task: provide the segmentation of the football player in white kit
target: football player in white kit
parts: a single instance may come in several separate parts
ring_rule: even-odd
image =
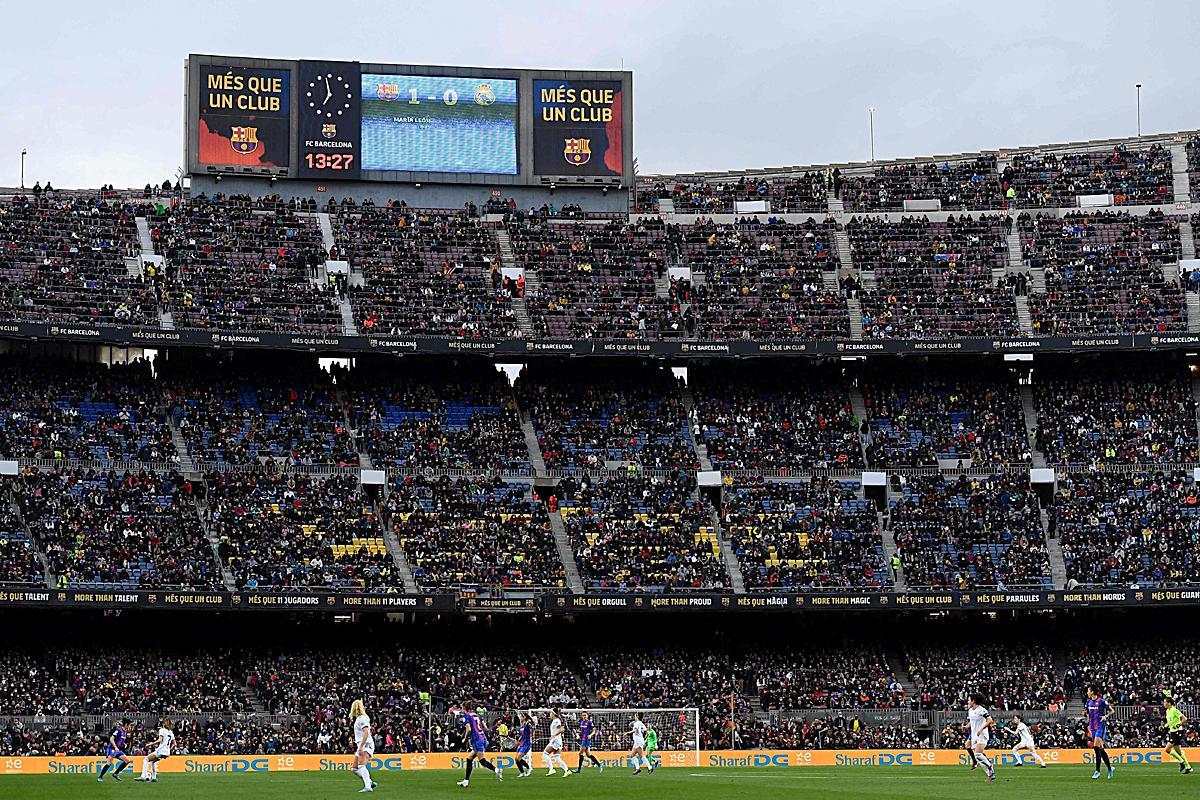
[[[352,771],[362,779],[364,786],[358,793],[370,793],[379,785],[371,779],[367,766],[374,753],[375,748],[372,729],[370,720],[366,713],[364,703],[360,698],[352,702],[349,715],[353,723],[353,736],[355,750]]]
[[[161,721],[156,740],[150,746],[151,751],[143,760],[142,774],[134,781],[145,782],[157,782],[157,764],[170,756],[175,743],[175,735],[173,729],[173,723],[168,718]]]
[[[650,775],[655,770],[645,753],[645,739],[647,727],[643,721],[641,712],[637,712],[631,722],[629,731],[625,734],[631,737],[631,760],[635,768],[633,775],[639,774],[644,767]]]
[[[1012,751],[1015,758],[1015,767],[1023,766],[1020,750],[1028,750],[1041,769],[1047,766],[1038,751],[1030,730],[1028,726],[1019,715],[1014,715],[1012,720],[1016,728],[1003,727],[1004,730],[1018,737],[1018,743],[1012,747]]]
[[[988,711],[984,706],[982,696],[978,694],[972,694],[968,700],[967,727],[969,731],[971,747],[976,761],[985,771],[989,782],[994,781],[995,777],[994,766],[985,754],[990,738],[990,729],[995,724]]]
[[[562,758],[564,723],[561,716],[561,708],[556,707],[550,711],[550,735],[549,740],[543,752],[543,758],[548,770],[546,775],[551,776],[556,773],[555,766],[562,768],[564,778],[569,776],[571,772]]]

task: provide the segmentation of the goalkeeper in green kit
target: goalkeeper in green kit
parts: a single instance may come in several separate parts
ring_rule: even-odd
[[[645,742],[645,754],[648,759],[657,749],[658,742],[657,739],[657,733],[652,724],[648,726]]]

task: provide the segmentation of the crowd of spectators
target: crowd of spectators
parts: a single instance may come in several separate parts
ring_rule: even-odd
[[[963,368],[953,369],[947,364],[935,371],[923,374],[909,367],[872,373],[860,382],[868,419],[869,442],[866,453],[871,466],[933,466],[943,459],[975,466],[1025,462],[1030,460],[1029,440],[1026,432],[1018,387],[1014,376],[1006,371]]]
[[[992,155],[982,155],[972,160],[900,164],[878,167],[870,174],[841,176],[838,195],[848,211],[895,211],[903,209],[905,200],[939,200],[942,210],[1001,208],[1003,202],[996,157]]]
[[[1025,262],[1034,269],[1045,269],[1045,292],[1030,292],[1029,305],[1035,335],[1150,333],[1186,330],[1185,303],[1176,267],[1171,278],[1164,275],[1164,266],[1178,263],[1181,251],[1179,224],[1153,208],[1146,216],[1132,216],[1125,212],[1075,212],[1062,217],[1022,214],[1018,220]]]
[[[1101,364],[1082,364],[1080,369],[1039,371],[1032,388],[1037,420],[1035,439],[1048,464],[1084,466],[1114,464],[1195,462],[1198,458],[1196,406],[1185,367],[1171,362],[1118,361]]]
[[[1026,475],[1005,474],[986,477],[961,477],[948,481],[939,475],[910,477],[904,482],[899,497],[891,499],[888,523],[896,542],[907,586],[957,589],[1035,587],[1050,587],[1050,567],[1037,499]]]
[[[296,473],[272,474],[261,472],[214,472],[206,475],[207,494],[205,512],[209,533],[218,540],[217,553],[240,590],[286,590],[314,588],[335,588],[352,591],[399,592],[404,589],[399,573],[387,548],[371,500],[362,492],[357,475],[345,474],[321,477]]]
[[[1088,636],[1064,642],[1065,670],[1057,668],[1046,634],[996,631],[987,642],[965,642],[951,630],[902,636],[895,646],[822,634],[715,631],[702,642],[635,634],[619,644],[582,640],[569,646],[528,627],[492,632],[451,629],[412,629],[399,636],[316,634],[319,645],[283,634],[254,634],[266,641],[220,644],[131,642],[120,636],[103,642],[58,644],[59,634],[48,632],[49,646],[16,640],[0,651],[0,755],[100,755],[112,722],[131,715],[130,752],[141,753],[159,716],[176,719],[180,754],[346,753],[352,737],[349,704],[360,696],[367,703],[379,753],[461,751],[461,722],[454,712],[466,705],[484,712],[494,749],[513,747],[516,710],[560,705],[570,708],[699,708],[701,748],[858,749],[929,747],[934,731],[910,727],[902,713],[911,710],[947,713],[938,746],[961,747],[962,712],[969,694],[983,694],[998,725],[1008,725],[1013,710],[1048,713],[1029,719],[1036,741],[1044,748],[1084,746],[1085,724],[1078,718],[1058,716],[1089,685],[1097,682],[1113,705],[1141,707],[1110,722],[1114,746],[1161,746],[1162,694],[1169,690],[1180,703],[1194,703],[1200,674],[1200,648],[1192,637]],[[693,731],[658,718],[663,749],[694,746]],[[601,722],[600,747],[619,750],[623,723]],[[909,692],[896,677],[890,664],[901,663],[911,683]],[[535,747],[544,744],[545,722],[536,733]]]
[[[1087,474],[1073,473],[1060,479],[1050,514],[1051,532],[1060,538],[1068,580],[1087,585],[1114,586],[1171,586],[1200,584],[1200,488],[1183,472],[1122,474],[1095,471]]]
[[[517,290],[501,272],[499,249],[493,230],[465,209],[461,211],[412,209],[397,203],[379,207],[368,201],[358,205],[343,203],[334,220],[335,240],[340,248],[336,255],[349,261],[352,269],[362,275],[366,285],[350,285],[349,297],[360,333],[467,337],[514,336],[520,331],[512,302]]]
[[[679,296],[658,297],[658,281],[665,278],[668,262],[678,257],[680,229],[655,218],[635,222],[612,220],[565,221],[531,218],[507,225],[517,265],[528,273],[535,269],[538,289],[528,292],[526,302],[535,335],[548,338],[675,338],[691,333]]]
[[[360,451],[368,456],[373,467],[411,471],[431,469],[483,469],[523,472],[531,468],[513,393],[503,374],[488,364],[454,363],[422,363],[410,369],[406,364],[389,362],[373,369],[351,371],[345,388]]]
[[[876,504],[857,495],[856,484],[817,477],[804,482],[772,481],[740,484],[726,491],[721,522],[738,556],[745,585],[751,590],[802,591],[833,589],[879,589],[892,586],[885,567]]]
[[[154,289],[140,270],[134,276],[126,266],[126,260],[140,261],[135,217],[144,211],[142,206],[98,194],[38,195],[15,194],[0,206],[0,314],[10,319],[53,324],[93,323],[158,327],[160,320]]]
[[[867,217],[852,217],[845,227],[855,265],[869,274],[858,293],[863,313],[863,335],[867,338],[939,338],[961,336],[1019,336],[1019,327],[1014,294],[1008,283],[996,283],[992,272],[1007,267],[1007,229],[1011,224],[1009,217],[952,215],[944,222],[933,222],[924,217],[907,217],[896,221]]]
[[[593,483],[566,478],[561,486],[560,511],[584,585],[593,590],[674,591],[700,589],[727,591],[730,581],[714,523],[713,505],[696,491],[696,481],[691,475],[662,478],[614,478]]]
[[[110,365],[9,356],[0,361],[0,451],[11,457],[105,461],[177,462],[177,456],[163,409],[167,400],[161,386],[155,383],[149,361],[138,359],[125,364]]]
[[[838,371],[814,367],[805,370],[803,380],[790,371],[744,363],[690,368],[689,376],[695,402],[691,417],[694,440],[706,448],[707,457],[718,470],[761,470],[768,473],[806,470],[823,467],[852,468],[864,466],[858,431],[861,423],[854,413],[845,379]]]
[[[166,365],[162,372],[169,393],[170,413],[183,438],[192,461],[201,465],[251,465],[276,458],[297,465],[327,464],[358,467],[359,458],[346,422],[345,410],[337,395],[332,376],[312,361],[302,362],[273,358],[268,361],[228,361],[217,359],[194,359]]]
[[[29,532],[36,537],[59,587],[117,588],[171,588],[216,589],[223,583],[193,504],[194,485],[178,473],[123,472],[70,468],[42,471],[32,467],[23,469],[15,490],[20,511]]]
[[[152,213],[147,219],[156,253],[165,257],[166,267],[152,276],[163,308],[171,313],[176,327],[188,328],[340,334],[342,321],[336,285],[322,278],[317,269],[326,259],[322,234],[312,213],[300,214],[293,205],[268,196],[255,199],[242,195],[206,197],[202,194]]]
[[[1051,652],[1044,645],[1011,641],[979,641],[964,645],[948,645],[932,642],[914,643],[904,648],[903,657],[905,667],[914,682],[913,706],[918,708],[962,712],[971,693],[987,698],[998,725],[1006,720],[994,711],[1011,709],[1046,710],[1063,709],[1068,699],[1062,677],[1057,674]]]
[[[506,483],[502,479],[430,478],[407,476],[397,478],[384,504],[391,529],[406,554],[417,584],[426,589],[478,590],[491,589],[499,591],[563,586],[565,580],[544,504],[532,496],[529,483]]]
[[[754,217],[741,217],[733,225],[702,220],[682,230],[681,259],[692,268],[693,278],[689,309],[695,316],[700,337],[714,339],[809,339],[848,338],[850,330],[848,308],[840,292],[825,285],[825,272],[833,275],[839,264],[834,238],[838,225],[830,219],[820,223],[812,218],[796,225],[769,217],[765,223]]]
[[[593,364],[586,367],[568,364],[552,367],[530,364],[516,381],[517,400],[531,418],[546,466],[551,469],[568,468],[602,469],[614,462],[619,465],[631,462],[649,470],[687,470],[697,468],[698,464],[677,380],[670,371],[654,364]]]
[[[768,178],[750,176],[728,181],[713,180],[692,176],[681,176],[657,179],[655,183],[640,189],[640,194],[673,200],[676,213],[705,215],[723,213],[734,213],[738,202],[768,202],[773,213],[801,213],[824,212],[828,207],[828,195],[835,185],[837,169],[823,172],[812,171]]]
[[[1144,149],[1132,149],[1121,143],[1111,149],[1077,153],[1030,152],[1015,154],[1000,176],[1008,201],[1018,207],[1075,207],[1079,195],[1112,194],[1117,205],[1169,203],[1174,201],[1171,151],[1159,143]]]

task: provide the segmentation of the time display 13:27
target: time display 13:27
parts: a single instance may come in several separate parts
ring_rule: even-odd
[[[355,156],[351,154],[307,153],[305,157],[307,167],[312,170],[332,170],[341,171],[351,169]]]

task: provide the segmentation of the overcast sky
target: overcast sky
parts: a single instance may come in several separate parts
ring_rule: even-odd
[[[6,33],[0,51],[0,185],[17,185],[21,147],[28,148],[26,184],[51,179],[57,187],[136,186],[174,174],[183,159],[182,73],[188,52],[270,57],[515,67],[633,69],[635,92],[635,152],[642,174],[863,160],[868,157],[867,106],[875,105],[877,158],[936,154],[1135,134],[1135,83],[1141,82],[1144,133],[1200,128],[1200,82],[1195,79],[1200,10],[1192,2],[929,2],[713,2],[709,1],[475,2],[214,0],[95,3],[24,0],[0,5]]]

